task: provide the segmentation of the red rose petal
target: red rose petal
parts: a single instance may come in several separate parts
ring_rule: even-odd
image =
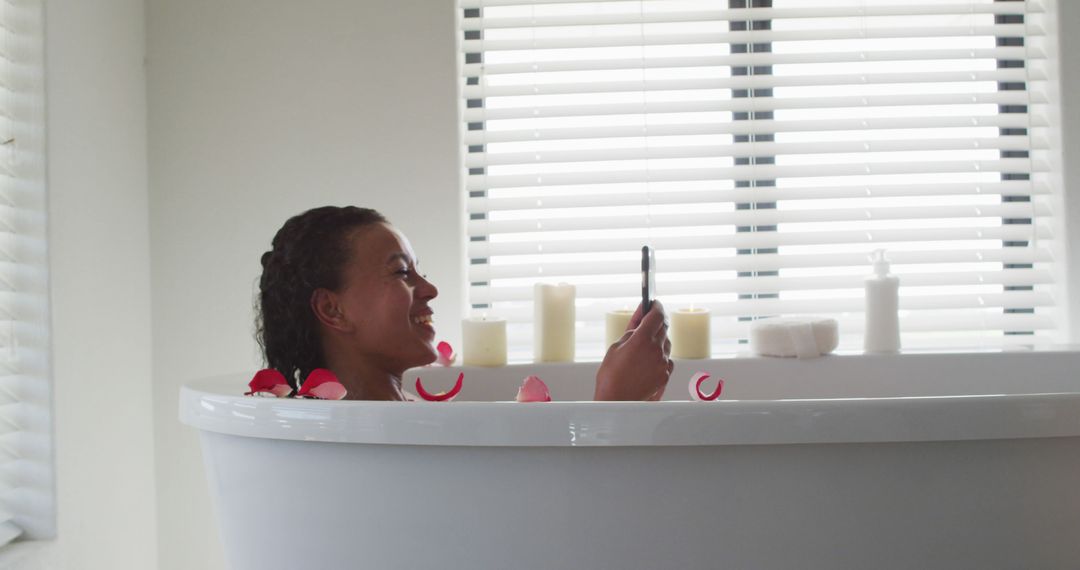
[[[249,383],[250,391],[244,393],[247,395],[251,395],[264,392],[273,394],[280,397],[279,392],[282,391],[281,386],[284,386],[286,395],[291,390],[283,374],[277,370],[268,368],[258,371]]]
[[[710,374],[703,372],[698,372],[691,377],[689,385],[691,398],[698,401],[714,401],[721,395],[724,384],[724,379],[718,379],[718,383],[714,391],[710,394],[704,394],[701,390],[701,386],[706,380],[710,378]]]
[[[420,378],[418,377],[415,384],[418,395],[426,401],[446,401],[451,399],[459,393],[463,384],[463,373],[460,373],[454,386],[450,391],[437,394],[432,394],[426,391],[423,386]]]
[[[319,368],[313,370],[304,381],[297,393],[297,396],[307,396],[311,395],[311,391],[324,383],[331,382],[339,383],[338,379],[334,373],[327,369]]]

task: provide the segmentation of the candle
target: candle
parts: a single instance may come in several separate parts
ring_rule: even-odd
[[[534,357],[537,362],[570,362],[574,360],[575,350],[575,302],[576,290],[573,285],[563,283],[558,285],[544,284],[536,284],[534,288]]]
[[[470,366],[498,367],[507,365],[506,320],[498,318],[479,317],[462,320],[463,354],[463,365]]]
[[[686,359],[698,359],[709,358],[711,354],[710,326],[711,316],[708,309],[692,308],[676,310],[671,316],[671,325],[672,357]]]
[[[610,311],[606,313],[606,346],[609,347],[621,338],[625,332],[634,311],[624,309]]]

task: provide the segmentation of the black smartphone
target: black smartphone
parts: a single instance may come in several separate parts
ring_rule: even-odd
[[[655,294],[655,279],[654,275],[655,269],[655,262],[654,251],[648,246],[642,246],[641,268],[642,276],[642,315],[647,314],[651,307],[653,298]]]

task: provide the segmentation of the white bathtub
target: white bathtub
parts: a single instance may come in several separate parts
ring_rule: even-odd
[[[591,398],[595,365],[533,365],[491,369],[466,369],[465,387],[457,402],[443,403],[334,402],[242,397],[246,375],[195,382],[182,389],[181,420],[201,430],[206,465],[228,559],[233,570],[330,570],[350,568],[559,569],[818,568],[1077,568],[1080,554],[1080,352],[1059,350],[1034,352],[833,356],[807,361],[747,358],[679,362],[666,398],[686,401],[686,379],[700,369],[726,378],[723,401],[639,403],[562,402],[533,404],[507,403],[524,375],[537,372],[560,400]],[[460,369],[423,370],[429,390],[444,390]]]

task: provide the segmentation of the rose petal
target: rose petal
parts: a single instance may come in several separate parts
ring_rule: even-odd
[[[325,382],[310,390],[308,395],[312,395],[317,398],[327,400],[341,400],[346,396],[347,391],[341,383],[333,381],[331,382]]]
[[[691,378],[689,384],[689,390],[692,399],[698,401],[714,401],[721,395],[724,384],[724,379],[719,379],[715,390],[710,394],[706,395],[701,392],[701,386],[706,380],[710,378],[710,374],[703,372],[697,372]]]
[[[291,387],[285,384],[275,386],[268,391],[273,394],[273,395],[280,398],[284,397],[288,397],[292,391]]]
[[[249,383],[250,391],[244,393],[247,395],[253,395],[259,393],[271,393],[279,397],[278,393],[283,385],[286,395],[291,389],[283,374],[277,369],[263,369],[258,371]]]
[[[439,355],[436,361],[437,364],[441,366],[452,366],[456,360],[456,355],[452,347],[449,343],[443,341],[438,343],[437,348],[436,346]]]
[[[339,383],[338,379],[332,371],[323,368],[319,368],[311,371],[298,390],[297,396],[310,396],[312,390],[327,382],[332,382]]]
[[[551,400],[549,389],[543,381],[537,376],[531,375],[524,379],[522,386],[519,389],[516,398],[516,402],[550,402]]]
[[[418,395],[426,401],[446,401],[455,397],[461,390],[463,383],[463,373],[459,373],[459,375],[454,386],[450,391],[437,394],[432,394],[426,391],[423,386],[420,378],[418,377],[415,384]]]

